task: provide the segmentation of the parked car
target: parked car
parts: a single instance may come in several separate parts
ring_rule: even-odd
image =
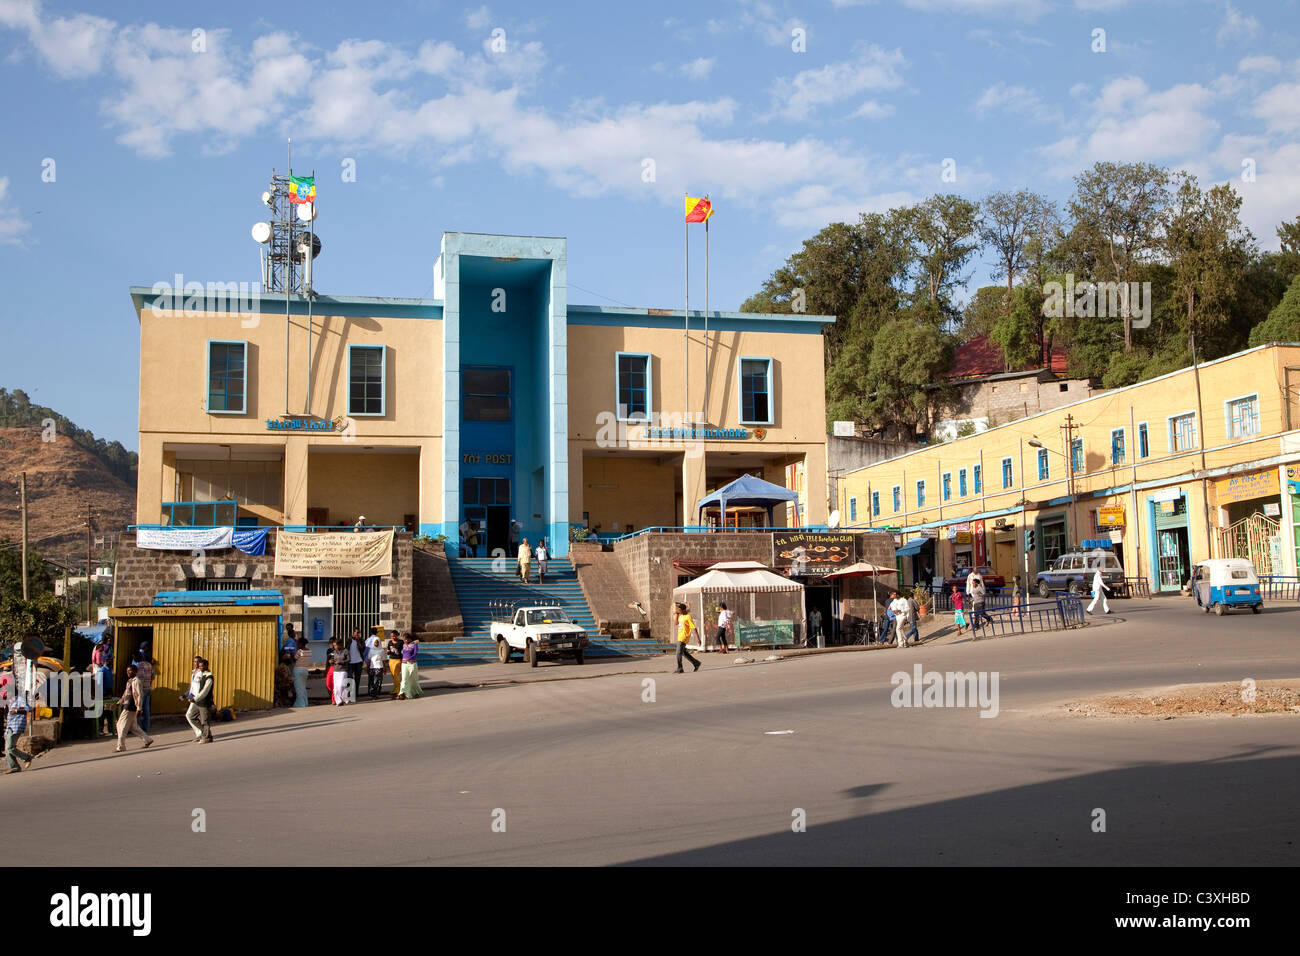
[[[1222,616],[1226,609],[1237,607],[1249,607],[1255,615],[1262,612],[1263,603],[1256,571],[1249,560],[1238,558],[1225,559],[1214,559],[1203,561],[1194,568],[1191,580],[1191,589],[1198,604],[1208,613],[1213,609],[1215,615]]]
[[[1112,597],[1128,597],[1124,571],[1116,555],[1112,551],[1098,550],[1089,551],[1075,550],[1059,555],[1046,570],[1037,573],[1036,588],[1039,595],[1044,598],[1050,598],[1056,591],[1083,594],[1090,592],[1095,572],[1100,565],[1103,579]]]
[[[568,658],[580,665],[584,663],[584,652],[589,642],[585,630],[571,620],[563,609],[553,606],[518,607],[509,620],[492,622],[491,634],[497,646],[499,662],[508,663],[514,651],[521,651],[531,667],[536,667],[540,659],[554,660]]]
[[[990,566],[979,566],[975,568],[983,580],[986,590],[991,591],[1001,590],[1006,584],[1004,577],[996,573]],[[943,590],[946,594],[955,586],[964,592],[967,579],[972,569],[968,567],[959,567],[955,575],[945,578],[943,582]]]

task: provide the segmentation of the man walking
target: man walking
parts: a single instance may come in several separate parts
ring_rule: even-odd
[[[1092,589],[1093,597],[1092,601],[1087,608],[1087,612],[1091,615],[1094,611],[1095,606],[1100,599],[1105,614],[1111,613],[1106,596],[1106,593],[1110,591],[1103,579],[1100,567],[1096,567],[1092,583]]]
[[[692,662],[694,671],[698,671],[702,663],[692,655],[686,647],[687,643],[696,629],[686,604],[678,602],[675,606],[677,617],[677,636],[676,669],[674,673],[684,673],[682,665],[683,656]]]
[[[18,741],[27,728],[27,714],[29,710],[25,695],[19,692],[9,706],[5,729],[4,746],[5,744],[6,775],[19,772],[18,758],[23,760],[25,766],[29,767],[33,759],[32,755],[17,748]]]
[[[520,577],[525,585],[529,580],[529,567],[531,562],[532,554],[527,538],[524,538],[518,548],[518,565]]]
[[[195,733],[195,741],[199,743],[209,743],[213,741],[210,725],[210,712],[213,702],[214,677],[208,668],[208,660],[195,657],[195,671],[191,678],[190,693],[186,695],[190,702],[186,712],[186,719]]]
[[[819,608],[814,607],[810,613],[808,621],[809,629],[808,640],[809,646],[818,646],[822,631],[822,615]]]
[[[920,640],[919,635],[919,626],[920,608],[913,594],[907,597],[908,611],[908,629],[904,635],[904,645],[908,644],[909,638],[912,644],[919,644]]]
[[[132,734],[143,738],[145,750],[155,741],[137,722],[141,707],[141,696],[136,665],[132,664],[127,667],[126,673],[127,679],[123,695],[120,699],[121,711],[117,725],[117,740],[116,753],[124,752],[127,737]]]
[[[992,624],[992,619],[986,609],[987,592],[983,580],[973,571],[971,577],[975,582],[971,592],[972,608],[971,623],[973,635],[975,629]]]
[[[535,553],[538,569],[538,577],[539,585],[543,582],[547,567],[547,562],[549,555],[545,537],[540,542]]]
[[[140,707],[137,717],[137,721],[140,727],[147,733],[150,725],[151,703],[151,690],[154,677],[154,670],[151,662],[148,643],[143,643],[137,653],[136,664],[136,676],[140,693]]]
[[[729,609],[726,602],[720,602],[715,637],[715,643],[720,646],[721,653],[729,653],[727,634],[734,628],[735,612]]]

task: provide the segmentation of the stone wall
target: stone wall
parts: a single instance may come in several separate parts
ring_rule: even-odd
[[[639,593],[632,585],[618,556],[611,552],[605,552],[600,544],[592,542],[571,542],[569,555],[576,573],[585,599],[596,621],[600,633],[622,638],[631,638],[633,622],[642,624],[641,637],[648,637],[651,630],[649,621],[636,610],[628,605],[641,599]]]
[[[113,607],[149,606],[159,591],[186,590],[190,578],[226,579],[235,578],[248,579],[248,588],[279,590],[285,602],[285,620],[301,632],[303,588],[301,578],[274,576],[275,533],[267,534],[266,555],[249,555],[232,548],[196,556],[189,552],[143,549],[136,547],[136,534],[129,531],[120,536],[114,580]],[[412,629],[412,543],[410,534],[398,531],[394,537],[392,574],[380,578],[380,623],[387,629],[408,630]]]
[[[463,620],[454,583],[451,576],[445,551],[441,545],[413,547],[412,597],[414,609],[411,630],[421,636],[421,640],[454,640],[463,635]]]

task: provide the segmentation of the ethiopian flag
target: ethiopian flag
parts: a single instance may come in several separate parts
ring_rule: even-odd
[[[700,222],[706,222],[714,212],[709,199],[686,196],[685,201],[685,223]]]
[[[301,204],[314,202],[316,193],[314,182],[314,176],[308,177],[299,177],[290,175],[289,180],[289,199],[291,203]]]

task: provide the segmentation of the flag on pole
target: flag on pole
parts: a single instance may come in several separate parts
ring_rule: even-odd
[[[314,202],[316,193],[314,182],[314,176],[305,177],[289,176],[289,199],[291,203],[301,204]]]
[[[706,222],[713,213],[713,208],[709,199],[686,196],[685,201],[685,222],[689,223],[698,222]]]

